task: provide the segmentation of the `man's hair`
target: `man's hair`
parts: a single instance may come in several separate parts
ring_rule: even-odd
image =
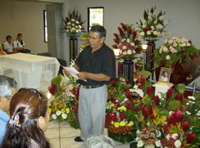
[[[17,88],[17,82],[13,79],[9,77],[2,75],[0,75],[0,96],[4,96],[9,99],[11,97],[12,93],[12,88]]]
[[[90,30],[90,32],[98,32],[99,34],[99,38],[106,37],[106,30],[103,26],[99,25],[94,25],[96,26],[92,26]]]
[[[7,35],[6,38],[6,40],[11,39],[13,38],[9,35]]]

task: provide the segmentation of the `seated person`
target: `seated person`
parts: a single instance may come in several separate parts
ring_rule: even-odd
[[[10,119],[8,114],[6,113],[9,109],[10,105],[10,100],[14,93],[16,93],[17,85],[16,81],[13,79],[6,76],[0,75],[0,144],[1,146],[2,140],[6,131],[6,126],[9,119]]]
[[[35,89],[25,88],[21,88],[12,98],[10,104],[11,108],[9,109],[11,118],[7,126],[7,131],[3,140],[1,148],[50,148],[50,144],[45,137],[44,132],[47,128],[49,119],[49,116],[47,111],[48,105],[48,99],[43,95]]]
[[[9,54],[16,53],[17,52],[14,48],[14,44],[12,42],[12,38],[9,34],[7,37],[6,35],[6,41],[3,46],[4,46],[4,48],[5,52]]]
[[[17,36],[16,42],[15,40],[14,43],[14,49],[15,49],[19,52],[26,53],[30,53],[31,51],[30,50],[25,48],[25,43],[22,39],[23,36],[20,32]]]
[[[8,54],[4,51],[2,46],[1,45],[0,43],[0,55],[4,55]]]

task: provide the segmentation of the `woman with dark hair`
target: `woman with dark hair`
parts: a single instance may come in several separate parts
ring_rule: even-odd
[[[25,43],[23,39],[22,41],[23,35],[24,34],[18,33],[17,36],[16,41],[14,41],[14,49],[18,51],[18,52],[27,53],[31,53],[31,51],[30,50],[25,48]]]
[[[50,144],[49,143],[45,137],[44,132],[47,128],[49,117],[47,110],[48,107],[47,102],[48,102],[47,98],[35,89],[29,89],[21,88],[12,98],[10,104],[11,108],[10,109],[10,114],[11,118],[8,123],[7,127],[7,131],[6,133],[1,147],[4,148],[50,148]]]

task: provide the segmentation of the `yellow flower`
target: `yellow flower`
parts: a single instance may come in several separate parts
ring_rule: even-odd
[[[125,106],[122,106],[117,109],[121,111],[126,111],[127,110]]]
[[[66,108],[66,113],[69,113],[70,111],[70,109],[68,108]]]
[[[128,124],[128,126],[130,126],[134,125],[133,121],[130,121]]]
[[[52,108],[48,108],[48,113],[51,113],[52,110],[50,109]]]
[[[106,104],[108,104],[108,106],[113,107],[115,105],[110,101]]]
[[[66,111],[63,109],[61,109],[61,113],[64,113]]]
[[[114,123],[114,121],[111,121],[112,126]]]
[[[123,121],[121,121],[120,124],[120,126],[123,126],[121,127],[125,126],[126,123]]]
[[[115,122],[114,125],[117,129],[119,127],[119,123],[117,122]]]

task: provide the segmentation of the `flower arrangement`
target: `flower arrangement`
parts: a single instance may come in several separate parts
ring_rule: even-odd
[[[58,77],[53,78],[51,82],[52,82],[50,87],[49,85],[49,92],[56,97],[52,100],[48,109],[48,111],[50,115],[50,121],[55,120],[59,121],[57,122],[67,121],[70,125],[71,126],[77,129],[79,128],[78,115],[78,102],[79,90],[79,86],[76,81],[72,76],[60,75],[56,76]]]
[[[156,7],[152,7],[149,11],[149,9],[144,11],[143,17],[145,18],[141,19],[140,20],[137,24],[139,28],[140,35],[145,39],[147,40],[151,39],[155,39],[162,36],[165,36],[169,33],[165,31],[164,30],[167,25],[169,21],[164,22],[165,12],[160,11],[162,12],[157,13],[157,11]]]
[[[157,147],[161,147],[161,141],[158,139],[161,138],[161,133],[160,131],[155,128],[157,127],[147,127],[143,126],[142,129],[143,130],[137,130],[137,135],[136,139],[137,143],[137,147],[142,147],[146,145],[155,145]]]
[[[168,39],[167,39],[161,47],[154,51],[154,55],[156,64],[156,67],[161,65],[162,64],[166,66],[167,67],[174,69],[174,67],[176,64],[177,63],[183,63],[187,61],[194,61],[199,55],[199,50],[193,46],[191,41],[183,37],[173,37]]]
[[[130,99],[132,95],[132,94],[129,89],[130,89],[131,85],[126,82],[124,78],[120,78],[112,81],[108,86],[109,94],[107,106],[107,114],[110,118],[111,122],[110,126],[108,128],[108,135],[114,139],[123,143],[128,142],[130,142],[133,138],[134,140],[134,136],[135,126],[134,128],[135,120],[135,112],[133,112],[132,107],[132,102]]]
[[[139,36],[137,31],[133,26],[132,24],[130,25],[122,23],[120,23],[121,27],[118,27],[119,34],[115,33],[114,34],[114,40],[115,44],[112,47],[116,49],[120,49],[120,57],[125,58],[136,58],[134,57],[142,52],[141,41],[139,40]]]
[[[82,21],[81,15],[78,14],[78,11],[75,11],[75,9],[70,13],[69,11],[69,16],[67,17],[63,20],[65,24],[64,29],[67,33],[70,36],[77,35],[81,32],[85,30],[82,25],[86,22],[84,21]]]

